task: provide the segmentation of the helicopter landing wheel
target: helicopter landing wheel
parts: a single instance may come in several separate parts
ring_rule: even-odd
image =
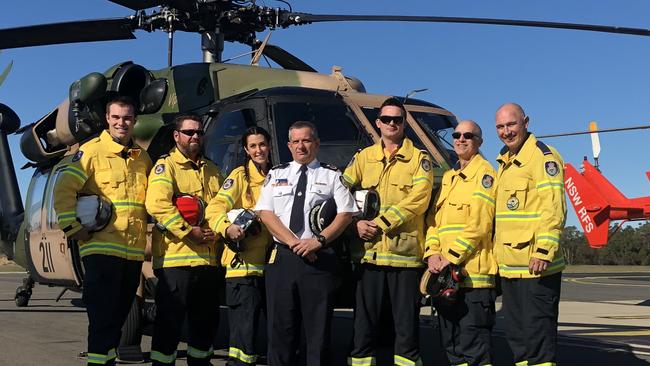
[[[28,304],[32,294],[32,292],[30,289],[26,289],[21,286],[16,289],[16,291],[15,298],[14,298],[16,306],[21,307],[26,307]]]
[[[16,306],[21,307],[25,307],[27,306],[32,295],[32,289],[34,286],[34,280],[29,276],[23,279],[23,284],[16,289],[16,293],[14,298]]]

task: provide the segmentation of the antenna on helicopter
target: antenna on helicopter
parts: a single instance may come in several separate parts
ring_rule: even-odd
[[[421,89],[416,89],[412,90],[405,95],[404,102],[402,103],[406,104],[407,100],[418,93],[425,92],[423,91],[428,91],[428,88],[423,88]]]

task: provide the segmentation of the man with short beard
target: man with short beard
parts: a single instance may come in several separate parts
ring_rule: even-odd
[[[174,203],[179,196],[190,195],[205,202],[209,201],[218,193],[223,177],[216,165],[202,156],[202,150],[204,131],[201,119],[195,115],[181,115],[174,119],[175,129],[173,135],[176,145],[170,152],[159,159],[150,174],[146,202],[147,211],[157,222],[153,235],[153,269],[158,280],[155,299],[157,308],[152,345],[151,357],[153,365],[175,365],[176,351],[184,321],[187,316],[189,329],[187,357],[188,365],[209,365],[213,353],[212,344],[218,325],[218,290],[219,276],[218,265],[222,248],[213,231],[199,217],[198,222],[188,222]]]

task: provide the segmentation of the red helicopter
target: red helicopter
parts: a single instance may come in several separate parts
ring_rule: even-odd
[[[650,220],[650,196],[634,198],[628,198],[609,181],[601,172],[598,165],[598,158],[600,151],[599,132],[612,132],[650,128],[650,126],[644,126],[598,130],[596,123],[591,121],[589,131],[541,136],[541,138],[591,134],[594,165],[592,165],[585,155],[579,170],[569,163],[565,164],[564,168],[565,190],[579,220],[590,247],[595,248],[602,248],[606,246],[610,236],[615,234],[627,221]],[[610,221],[620,221],[614,228],[610,230]],[[646,172],[646,175],[650,181],[650,172]]]

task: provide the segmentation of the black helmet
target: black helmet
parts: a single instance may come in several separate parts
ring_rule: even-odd
[[[358,190],[354,192],[354,197],[358,208],[361,212],[359,217],[364,220],[371,220],[378,216],[380,209],[380,199],[379,194],[376,190],[372,189],[368,189],[366,190]]]
[[[330,198],[326,200],[319,203],[312,207],[309,213],[309,220],[310,228],[313,233],[317,235],[321,233],[324,229],[332,223],[337,214],[337,207],[334,198]]]
[[[227,215],[232,224],[237,225],[245,232],[245,238],[256,236],[261,232],[262,227],[255,212],[248,209],[236,209],[228,212]],[[239,253],[245,250],[243,241],[234,241],[225,236],[224,241],[227,247],[235,253]]]
[[[442,269],[440,273],[434,274],[427,270],[423,275],[420,284],[420,292],[424,295],[431,298],[434,304],[441,305],[451,305],[455,303],[460,286],[466,277],[466,275],[462,267],[451,263]]]

